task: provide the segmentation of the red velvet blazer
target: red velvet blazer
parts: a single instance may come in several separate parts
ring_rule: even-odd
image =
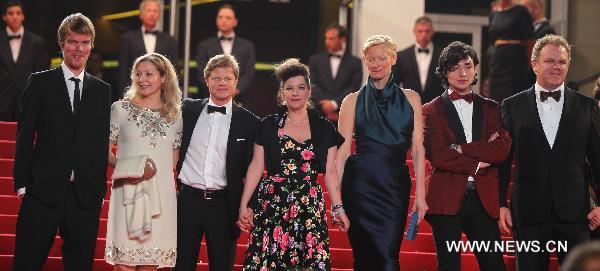
[[[475,95],[473,103],[473,139],[471,143],[466,143],[464,132],[457,112],[449,98],[446,92],[423,106],[426,156],[432,165],[433,170],[429,181],[426,200],[429,208],[428,214],[456,215],[459,210],[465,194],[468,176],[474,176],[477,192],[484,208],[491,217],[498,219],[499,215],[499,205],[498,166],[508,156],[512,141],[507,131],[503,130],[501,110],[499,105],[494,101]],[[475,175],[479,161],[493,164],[485,169],[479,169]],[[487,142],[491,135],[497,131],[500,135],[495,141]],[[449,146],[456,143],[461,146],[462,154]]]

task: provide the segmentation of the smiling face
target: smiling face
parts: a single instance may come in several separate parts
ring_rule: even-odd
[[[234,73],[233,68],[229,67],[224,68],[222,67],[215,67],[209,74],[205,79],[210,95],[211,100],[218,105],[222,105],[230,101],[235,93],[237,83],[237,79]]]
[[[62,45],[62,50],[64,61],[67,66],[74,74],[78,75],[83,69],[87,61],[91,51],[92,47],[92,39],[90,35],[85,34],[81,34],[70,31],[69,30]]]
[[[396,63],[397,56],[395,54],[391,55],[384,44],[378,44],[380,45],[375,45],[366,50],[363,56],[363,60],[369,72],[369,75],[375,80],[380,80],[385,79],[390,77],[391,71],[392,66]]]
[[[284,99],[287,106],[291,111],[294,111],[306,108],[308,100],[311,94],[311,90],[304,77],[299,75],[290,78],[283,83],[282,90]]]
[[[547,90],[553,90],[559,87],[565,81],[569,65],[569,57],[567,49],[562,46],[552,44],[548,44],[542,48],[537,59],[533,59],[531,62],[532,67],[536,75],[536,82],[542,87]]]
[[[470,92],[472,84],[474,80],[476,71],[476,66],[470,56],[465,59],[461,60],[455,65],[450,68],[446,74],[449,86],[452,90],[464,95]]]
[[[148,61],[141,61],[135,68],[134,78],[134,82],[138,88],[139,93],[138,93],[141,98],[160,97],[161,93],[162,86],[165,81],[164,75],[162,77],[159,71],[155,65]]]

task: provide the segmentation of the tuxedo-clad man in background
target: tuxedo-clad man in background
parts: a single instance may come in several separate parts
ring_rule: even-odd
[[[233,270],[237,242],[240,232],[236,225],[243,186],[243,179],[253,155],[253,147],[259,120],[256,116],[232,101],[240,73],[238,64],[232,55],[217,55],[209,60],[204,70],[204,77],[211,97],[199,100],[185,99],[182,106],[183,132],[181,149],[177,166],[179,191],[178,198],[177,252],[176,271],[187,271],[196,270],[201,241],[204,235],[206,239],[210,270]]]
[[[461,251],[454,251],[448,246],[448,242],[459,242],[464,231],[469,241],[488,242],[501,242],[497,221],[499,216],[499,201],[497,164],[505,160],[510,150],[511,140],[508,134],[502,127],[502,117],[499,104],[472,92],[472,87],[476,82],[476,68],[479,62],[476,52],[473,48],[461,42],[453,42],[442,51],[436,73],[447,88],[445,93],[423,106],[425,124],[424,128],[426,155],[434,169],[430,181],[426,199],[429,209],[426,218],[432,227],[437,257],[437,271],[461,271]],[[480,270],[506,270],[501,252],[474,251]]]
[[[511,176],[512,155],[507,159],[500,171],[500,228],[509,233],[511,226],[516,241],[538,241],[543,248],[550,241],[566,243],[568,251],[557,250],[559,262],[563,263],[566,253],[589,237],[587,216],[590,211],[589,181],[586,177],[587,160],[594,174],[600,173],[600,111],[595,101],[568,88],[564,84],[571,58],[571,48],[567,41],[557,35],[549,35],[537,40],[532,51],[531,64],[536,74],[536,84],[529,89],[504,100],[502,106],[504,126],[513,139],[513,153],[516,163],[510,207],[509,209],[506,196]],[[517,269],[522,270],[547,270],[550,255],[547,250],[542,252],[517,251]],[[590,180],[599,180],[594,175]]]
[[[427,15],[417,18],[414,25],[413,32],[415,39],[415,44],[399,52],[397,61],[393,68],[394,80],[403,88],[413,89],[419,93],[423,104],[427,103],[444,92],[441,82],[435,75],[435,70],[441,51],[441,49],[433,44],[432,40],[434,33],[433,22]]]
[[[176,71],[178,71],[177,67],[178,55],[177,42],[171,35],[159,31],[157,24],[161,15],[161,9],[159,0],[142,0],[139,7],[140,13],[139,17],[141,21],[142,25],[140,29],[130,31],[124,34],[121,38],[119,52],[119,97],[122,97],[125,90],[131,83],[130,77],[132,65],[137,58],[148,53],[158,53],[167,57],[174,66]]]
[[[239,64],[239,78],[234,96],[235,101],[242,104],[252,96],[249,88],[254,78],[256,58],[255,48],[252,42],[237,35],[234,30],[238,23],[235,11],[231,5],[226,4],[219,7],[216,19],[216,23],[218,30],[217,34],[198,43],[196,56],[198,77],[201,97],[207,97],[209,94],[207,86],[204,79],[204,69],[209,59],[216,55],[222,54],[229,55],[233,55]]]
[[[6,31],[0,31],[0,121],[16,121],[19,113],[20,105],[25,86],[26,80],[31,73],[46,70],[49,66],[49,59],[44,42],[41,37],[24,28],[23,23],[25,16],[23,9],[23,4],[19,1],[9,1],[4,4],[3,13],[3,20],[6,25]]]
[[[106,172],[108,157],[108,144],[111,94],[109,85],[85,72],[85,64],[93,46],[95,31],[92,22],[81,13],[68,15],[62,22],[58,30],[58,40],[64,61],[57,69],[32,74],[26,85],[21,111],[17,126],[14,167],[14,188],[22,200],[17,221],[13,271],[42,270],[58,231],[63,241],[62,252],[64,270],[81,271],[92,270],[101,208],[106,191]]]
[[[326,28],[325,35],[325,43],[326,51],[314,55],[310,57],[309,64],[311,79],[313,83],[312,92],[312,99],[314,103],[329,120],[337,122],[339,107],[342,101],[350,92],[357,91],[361,86],[363,73],[361,60],[346,50],[346,43],[348,34],[345,28],[337,24],[331,24]]]

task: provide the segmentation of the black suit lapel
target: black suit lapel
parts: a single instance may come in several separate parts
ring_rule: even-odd
[[[417,45],[413,45],[410,49],[408,53],[409,53],[409,58],[410,62],[409,64],[411,68],[415,73],[417,75],[416,79],[416,83],[420,86],[419,92],[424,92],[424,86],[421,86],[420,76],[417,59],[416,60],[415,47]]]
[[[453,131],[455,135],[457,142],[455,143],[459,144],[466,143],[466,138],[463,127],[455,107],[449,97],[447,92],[444,92],[441,97],[444,105],[445,110],[448,123],[450,127]]]
[[[220,38],[219,40],[218,36],[214,38],[213,42],[214,42],[213,44],[215,52],[215,55],[222,54],[224,54],[224,51],[221,45]],[[233,46],[232,48],[232,55],[233,53]],[[234,47],[235,45],[236,41],[235,43],[234,41]]]
[[[538,111],[536,94],[533,86],[528,91],[526,95],[527,105],[524,109],[525,113],[523,116],[517,116],[517,118],[534,118],[523,123],[533,123],[536,135],[537,133],[540,137],[540,140],[542,140],[546,143],[545,145],[547,149],[551,149],[547,138],[543,129],[541,119]]]
[[[7,35],[5,31],[0,30],[0,41],[0,53],[1,57],[5,60],[5,63],[11,67],[14,62],[12,57],[12,53],[8,39]]]
[[[138,45],[136,46],[141,54],[138,55],[143,55],[147,54],[144,38],[144,34],[140,29],[136,31],[136,35],[139,38],[135,39],[134,38],[134,42]]]
[[[430,87],[430,84],[432,84],[432,80],[435,75],[435,70],[437,66],[440,53],[439,49],[434,44],[432,52],[432,57],[429,66],[428,70],[428,74],[426,80],[425,86],[423,86],[423,92]]]
[[[182,149],[182,157],[185,158],[185,155],[189,146],[194,129],[201,113],[208,101],[208,98],[200,101],[192,102],[187,106],[187,110],[183,112],[183,126]],[[180,160],[183,161],[183,159]]]
[[[71,101],[69,96],[68,89],[66,83],[64,79],[64,74],[62,70],[62,66],[55,69],[55,77],[54,75],[55,82],[53,83],[56,87],[51,89],[55,89],[59,92],[57,95],[63,104],[63,110],[70,120],[71,124],[74,124],[74,118],[73,114]]]
[[[78,110],[74,116],[75,122],[79,122],[82,113],[91,107],[89,103],[95,100],[93,97],[94,93],[92,92],[93,86],[96,82],[89,73],[86,72],[84,75],[83,86],[81,90],[81,96],[79,105]]]
[[[20,49],[19,54],[17,58],[16,66],[21,66],[24,62],[26,57],[27,58],[28,56],[23,53],[28,52],[32,51],[28,48],[31,46],[31,36],[26,32],[28,31],[24,31],[24,34],[22,40]]]
[[[481,139],[482,135],[483,123],[483,110],[481,101],[479,97],[475,94],[473,94],[474,98],[473,103],[472,126],[472,141],[476,141]]]
[[[575,105],[576,101],[574,92],[571,90],[565,87],[564,92],[564,102],[560,120],[557,132],[554,143],[553,149],[557,149],[559,146],[562,139],[566,137],[571,129],[567,128],[570,126],[570,122],[573,118],[572,114],[576,114],[576,110],[577,106]]]
[[[236,140],[241,137],[240,135],[243,131],[243,124],[240,118],[240,114],[242,114],[242,110],[239,106],[232,102],[232,116],[229,131],[227,144],[226,163],[226,176],[232,176],[232,167],[234,163],[232,159],[235,159],[234,155],[235,151],[233,147]],[[228,180],[231,178],[227,178]]]

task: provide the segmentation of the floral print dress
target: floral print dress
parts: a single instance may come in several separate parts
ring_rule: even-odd
[[[325,203],[321,186],[317,183],[317,161],[314,155],[314,147],[310,139],[303,142],[298,142],[291,137],[283,134],[282,123],[278,132],[281,149],[281,164],[280,173],[268,177],[260,182],[258,188],[258,210],[254,210],[254,227],[250,233],[247,251],[245,255],[244,270],[331,270],[330,262],[329,243]]]

